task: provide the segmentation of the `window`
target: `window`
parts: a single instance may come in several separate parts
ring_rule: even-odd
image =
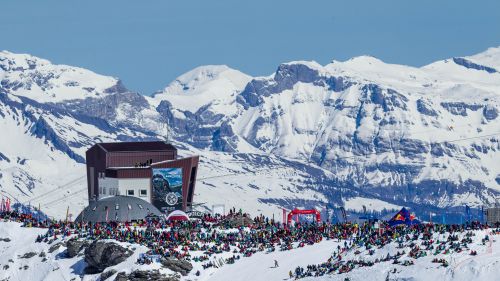
[[[127,195],[130,196],[134,196],[134,190],[127,190]]]
[[[141,189],[140,192],[140,196],[143,197],[147,196],[147,189]]]

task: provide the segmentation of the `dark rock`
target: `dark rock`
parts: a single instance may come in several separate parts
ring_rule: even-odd
[[[85,249],[85,257],[84,259],[88,266],[85,270],[88,274],[92,272],[98,273],[102,272],[106,268],[118,264],[122,262],[132,255],[133,252],[115,243],[111,242],[95,241]]]
[[[88,246],[88,243],[89,242],[80,240],[72,239],[67,242],[67,257],[71,258],[77,256],[77,255],[84,247]]]
[[[483,71],[485,71],[489,73],[494,73],[498,71],[494,68],[487,66],[477,64],[471,61],[461,57],[454,57],[453,60],[455,64],[462,66],[466,68],[478,70]]]
[[[193,267],[192,264],[185,260],[171,259],[162,258],[160,262],[165,267],[175,272],[177,272],[185,276],[191,271]]]
[[[52,253],[58,249],[60,249],[58,248],[64,244],[60,242],[59,242],[55,244],[50,247],[48,251],[50,253]]]
[[[46,254],[43,250],[39,255],[39,257],[46,257]]]
[[[151,280],[160,281],[177,281],[181,280],[178,277],[174,276],[167,276],[160,273],[159,270],[144,271],[140,270],[136,270],[128,275],[124,272],[122,272],[118,273],[115,279],[115,281],[147,281]]]
[[[35,252],[29,252],[27,253],[26,253],[22,256],[19,258],[27,259],[31,258],[36,255],[38,254]]]
[[[9,238],[0,238],[0,241],[9,242],[12,240]],[[0,161],[2,159],[2,155],[4,155],[0,153]]]
[[[421,98],[417,100],[417,110],[422,114],[435,117],[438,116],[437,112],[432,108],[430,104]]]
[[[476,111],[481,108],[483,107],[483,105],[475,104],[469,104],[462,102],[443,102],[442,101],[441,106],[451,113],[451,114],[464,116],[468,116],[467,111],[468,110]]]
[[[110,269],[112,270],[109,270],[105,272],[101,273],[100,278],[101,281],[104,281],[113,275],[117,272],[115,269]]]
[[[118,273],[115,279],[115,281],[128,281],[128,277],[126,273],[125,272],[122,272]]]

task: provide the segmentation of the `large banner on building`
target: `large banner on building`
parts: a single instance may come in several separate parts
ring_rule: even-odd
[[[152,197],[152,204],[157,207],[161,211],[167,213],[176,210],[182,209],[183,198],[182,193],[182,168],[162,168],[158,169],[153,169],[152,188],[153,192]]]

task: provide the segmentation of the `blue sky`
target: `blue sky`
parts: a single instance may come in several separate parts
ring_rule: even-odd
[[[333,59],[344,60],[354,56],[369,54],[387,62],[421,66],[436,60],[454,56],[470,55],[500,44],[500,1],[422,0],[417,1],[403,0],[380,1],[338,0],[262,0],[257,1],[213,0],[196,1],[150,0],[146,1],[106,0],[65,1],[39,0],[27,1],[7,0],[0,3],[0,49],[35,55],[60,63],[84,67],[99,73],[121,78],[129,89],[148,94],[163,88],[177,76],[199,65],[212,64],[226,64],[251,75],[267,75],[273,72],[280,63],[295,60],[315,60],[324,65]]]

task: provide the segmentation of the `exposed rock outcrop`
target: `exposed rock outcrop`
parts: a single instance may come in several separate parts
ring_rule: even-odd
[[[102,273],[101,272],[100,279],[102,281],[104,281],[113,275],[117,272],[115,269],[111,269],[111,270],[106,271]]]
[[[186,276],[193,268],[192,264],[187,261],[183,260],[173,259],[168,259],[162,258],[161,260],[161,264],[165,267],[184,276]]]
[[[128,275],[124,272],[122,272],[118,273],[115,279],[115,281],[147,281],[151,280],[162,281],[178,281],[179,279],[178,277],[172,276],[167,276],[162,274],[157,270],[148,271],[136,270]]]
[[[70,258],[75,257],[84,247],[88,246],[89,242],[85,241],[73,239],[67,242],[67,256]]]
[[[84,272],[91,273],[97,273],[101,272],[108,267],[118,264],[122,262],[132,255],[133,252],[117,244],[112,242],[99,241],[95,241],[85,249],[85,256],[84,260],[88,265]]]

